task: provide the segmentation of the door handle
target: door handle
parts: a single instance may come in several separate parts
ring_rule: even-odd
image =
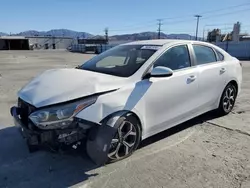
[[[227,71],[226,70],[225,68],[221,68],[220,71],[221,75],[222,74]]]
[[[187,81],[190,82],[194,82],[192,81],[196,80],[196,76],[192,75],[188,77]]]

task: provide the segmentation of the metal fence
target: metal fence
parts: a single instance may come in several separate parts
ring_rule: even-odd
[[[223,42],[217,42],[216,45],[228,52],[231,55],[237,58],[242,59],[250,59],[250,41],[242,41],[238,42],[230,41],[227,41]]]
[[[218,42],[214,45],[216,45],[228,52],[231,55],[237,58],[242,59],[250,59],[250,41],[242,41],[238,42],[230,41],[226,41],[224,42]],[[71,51],[78,52],[82,52],[82,53],[86,52],[86,46],[83,44],[75,44],[71,46]],[[99,53],[100,53],[109,49],[119,44],[119,43],[117,44],[113,44],[97,45],[96,48],[98,52]]]

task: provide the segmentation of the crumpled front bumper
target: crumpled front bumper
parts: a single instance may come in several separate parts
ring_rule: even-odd
[[[21,132],[22,135],[25,139],[30,149],[35,146],[48,146],[51,148],[56,149],[64,145],[71,145],[77,142],[86,138],[87,133],[87,129],[80,128],[77,122],[73,122],[75,124],[68,127],[70,128],[62,129],[42,130],[33,125],[31,122],[27,125],[24,124],[19,116],[20,115],[20,111],[21,109],[17,107],[12,107],[11,110],[11,114],[13,117],[15,125],[18,127]]]
[[[19,116],[20,116],[20,107],[12,107],[10,111],[13,117],[15,125],[20,129],[21,133],[27,142],[30,151],[32,152],[34,147],[47,146],[51,148],[56,149],[63,145],[70,145],[72,146],[80,141],[86,144],[86,150],[88,155],[97,165],[101,165],[105,164],[108,160],[108,155],[109,149],[112,139],[115,135],[117,131],[117,127],[110,127],[104,123],[100,125],[80,119],[77,119],[74,121],[75,125],[71,128],[61,129],[47,130],[43,130],[39,129],[33,125],[24,125]]]

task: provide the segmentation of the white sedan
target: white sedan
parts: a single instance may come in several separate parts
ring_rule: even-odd
[[[135,151],[141,141],[149,137],[211,110],[217,110],[220,115],[227,115],[234,106],[236,98],[240,91],[242,79],[242,68],[239,60],[231,56],[226,52],[218,47],[208,43],[193,41],[171,40],[149,40],[134,42],[117,46],[96,56],[77,68],[65,69],[55,69],[46,71],[31,81],[18,92],[18,107],[11,107],[11,113],[17,126],[20,126],[31,152],[38,149],[44,144],[57,149],[64,145],[76,147],[81,144],[86,144],[86,150],[91,159],[97,163],[102,164],[108,161],[113,162],[129,156]]]

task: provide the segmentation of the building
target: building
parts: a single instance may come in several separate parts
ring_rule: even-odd
[[[239,42],[240,38],[240,32],[241,24],[238,22],[234,24],[232,34],[232,40],[238,42]]]
[[[32,49],[66,49],[72,45],[75,42],[73,38],[69,37],[65,37],[47,36],[28,36],[30,37],[25,37],[29,40],[29,44]]]
[[[42,49],[66,49],[76,42],[73,38],[69,37],[65,37],[47,36],[31,36],[27,37],[21,36],[4,36],[0,37],[0,50],[28,50],[33,49],[37,50]]]
[[[213,29],[212,31],[208,32],[207,39],[208,42],[216,42],[220,41],[221,31],[220,29]]]
[[[29,50],[29,40],[27,38],[20,36],[3,36],[1,37],[0,38],[0,50]]]
[[[246,35],[240,35],[240,41],[250,41],[250,35],[244,34]]]

